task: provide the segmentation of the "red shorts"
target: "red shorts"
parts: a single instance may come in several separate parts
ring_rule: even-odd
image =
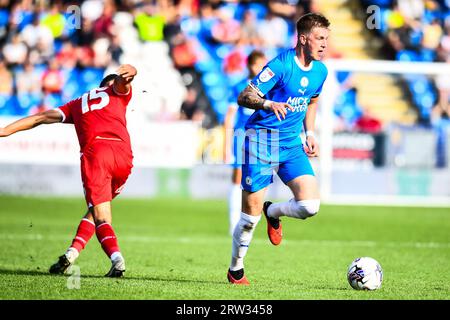
[[[118,195],[122,190],[132,169],[132,161],[133,157],[131,152],[131,148],[125,143],[121,141],[97,140],[90,145],[84,148],[81,158],[81,173],[85,196],[86,201],[89,207],[97,205],[101,203],[110,201]]]

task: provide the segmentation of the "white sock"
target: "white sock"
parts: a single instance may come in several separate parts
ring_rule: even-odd
[[[110,258],[112,262],[113,262],[119,259],[124,260],[123,256],[122,256],[121,252],[118,251],[113,253],[112,254]]]
[[[72,247],[70,247],[66,252],[65,254],[70,263],[72,263],[73,264],[78,257],[79,255],[79,251]]]
[[[233,235],[233,232],[240,218],[241,208],[242,191],[240,185],[238,184],[233,184],[230,191],[229,196],[228,202],[229,216],[229,231],[230,235]]]
[[[294,198],[286,202],[276,203],[271,204],[268,209],[267,213],[269,217],[276,218],[278,219],[282,216],[286,216],[301,219],[305,219],[313,216],[319,211],[320,203],[319,199],[306,200],[296,201]]]
[[[253,235],[253,233],[262,215],[256,216],[251,216],[241,211],[240,220],[239,220],[233,233],[232,250],[232,257],[230,267],[230,271],[235,271],[244,268],[243,260],[246,254]]]

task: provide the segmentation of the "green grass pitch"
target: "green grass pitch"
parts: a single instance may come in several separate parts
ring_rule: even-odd
[[[450,299],[450,209],[431,208],[373,207],[322,205],[320,213],[315,217],[304,221],[287,218],[283,218],[284,242],[278,247],[272,246],[266,236],[266,223],[263,218],[257,228],[245,262],[246,273],[251,283],[249,287],[232,286],[227,283],[226,274],[230,258],[231,240],[228,234],[227,206],[225,201],[206,201],[170,198],[151,200],[116,199],[113,203],[113,223],[128,268],[123,279],[110,279],[103,276],[111,265],[94,236],[76,262],[81,274],[78,290],[72,277],[48,275],[48,268],[68,247],[85,208],[83,199],[25,198],[0,196],[0,299],[169,299],[173,300],[198,299],[262,299],[266,300],[317,299]],[[356,291],[349,286],[346,279],[347,268],[353,258],[369,255],[379,261],[384,271],[384,281],[381,289],[374,291]]]

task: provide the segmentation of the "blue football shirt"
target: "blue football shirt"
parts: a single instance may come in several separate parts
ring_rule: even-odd
[[[263,129],[270,130],[271,134],[269,134],[268,143],[273,144],[278,142],[280,146],[287,147],[297,145],[301,142],[299,137],[302,130],[303,124],[307,109],[311,99],[319,96],[328,73],[326,66],[321,62],[316,60],[312,61],[308,67],[304,67],[297,58],[295,49],[291,49],[282,53],[268,63],[256,77],[251,81],[250,85],[257,91],[260,96],[273,101],[287,103],[294,107],[295,111],[287,110],[286,118],[279,121],[274,112],[267,110],[256,110],[248,120],[245,126],[246,130],[253,129],[258,133]],[[258,139],[256,134],[249,139]]]

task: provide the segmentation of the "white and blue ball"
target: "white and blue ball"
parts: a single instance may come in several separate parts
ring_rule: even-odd
[[[380,288],[383,280],[383,271],[380,264],[374,259],[369,257],[361,257],[354,260],[350,265],[348,269],[347,276],[348,281],[352,288],[359,290],[375,290]]]

